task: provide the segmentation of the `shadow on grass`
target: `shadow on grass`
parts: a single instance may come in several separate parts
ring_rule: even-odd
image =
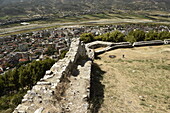
[[[100,109],[103,102],[104,94],[104,87],[105,87],[101,82],[101,81],[103,78],[103,76],[102,76],[105,72],[101,70],[99,66],[97,64],[93,64],[92,67],[92,71],[91,82],[90,97],[90,109],[91,113],[98,113],[99,109]]]

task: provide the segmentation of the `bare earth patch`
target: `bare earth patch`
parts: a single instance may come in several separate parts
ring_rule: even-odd
[[[94,61],[104,73],[102,75],[103,79],[100,81],[103,86],[104,93],[103,100],[101,107],[98,112],[101,113],[170,113],[170,45],[165,45],[161,46],[154,46],[142,47],[127,49],[118,49],[110,51],[98,56],[100,57]],[[115,55],[117,58],[109,58],[109,55]],[[123,57],[124,54],[124,59]]]

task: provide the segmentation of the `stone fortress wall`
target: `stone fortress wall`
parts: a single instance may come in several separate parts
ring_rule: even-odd
[[[58,113],[62,112],[77,113],[81,112],[83,113],[87,112],[89,105],[88,101],[87,103],[87,98],[89,97],[90,93],[90,83],[91,67],[92,63],[91,58],[94,58],[94,53],[88,49],[86,50],[85,46],[78,38],[74,38],[72,41],[70,48],[65,57],[65,58],[60,60],[53,65],[50,70],[46,71],[46,72],[45,76],[30,90],[26,92],[28,93],[23,97],[22,102],[22,103],[17,106],[13,113]]]
[[[60,60],[53,65],[50,70],[46,71],[45,75],[31,90],[27,91],[27,93],[22,100],[22,103],[17,106],[13,113],[58,113],[62,112],[77,113],[84,113],[88,112],[89,105],[88,100],[90,93],[90,89],[91,71],[92,61],[96,55],[103,53],[107,51],[112,50],[118,48],[129,48],[138,46],[157,45],[166,44],[170,44],[170,40],[166,40],[162,41],[161,40],[153,41],[146,41],[136,42],[132,44],[128,42],[115,43],[109,42],[97,41],[89,43],[85,45],[78,39],[80,38],[74,38],[72,41],[70,48],[65,57],[65,58]],[[100,50],[98,50],[94,51],[94,49],[99,47],[105,47]]]
[[[146,46],[159,45],[170,44],[170,39],[165,39],[164,41],[160,40],[145,41],[141,41],[132,43],[128,42],[124,42],[116,43],[110,42],[96,41],[86,44],[86,48],[92,49],[92,50],[96,48],[103,47],[105,47],[99,50],[95,50],[95,55],[98,55],[108,51],[113,50],[119,48],[131,48],[135,47]]]

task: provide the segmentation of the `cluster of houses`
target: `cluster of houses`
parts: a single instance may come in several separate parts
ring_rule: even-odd
[[[144,31],[146,32],[151,30],[162,31],[169,31],[169,28],[166,26],[157,26],[153,27],[137,25],[133,24],[135,25],[111,25],[91,26],[83,26],[75,27],[71,26],[67,27],[57,28],[45,30],[31,32],[29,33],[14,35],[4,37],[0,37],[0,73],[2,73],[7,70],[14,67],[19,63],[36,60],[39,59],[43,59],[47,57],[55,58],[57,59],[61,53],[62,51],[70,49],[69,48],[69,46],[73,37],[78,37],[83,33],[92,33],[97,36],[107,32],[113,32],[114,30],[118,30],[122,32],[122,33],[126,33],[130,31],[135,29],[139,29]],[[52,54],[46,54],[50,52],[54,53]]]
[[[114,28],[122,32],[123,33],[127,34],[128,33],[133,30],[141,30],[145,32],[154,31],[161,32],[162,31],[166,31],[170,32],[170,27],[165,25],[154,25],[140,24],[127,24],[123,25],[115,25],[116,27]]]

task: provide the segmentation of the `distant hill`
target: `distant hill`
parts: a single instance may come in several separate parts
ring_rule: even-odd
[[[38,15],[42,16],[47,15],[57,15],[62,14],[62,12],[70,13],[85,12],[102,12],[108,10],[106,11],[121,10],[131,10],[138,11],[145,10],[168,11],[169,13],[170,9],[170,0],[0,0],[0,20],[5,16],[19,17],[19,18],[24,16],[29,17],[35,16]]]
[[[92,8],[94,7],[95,8],[102,5],[102,6],[109,7],[124,9],[137,9],[135,10],[142,9],[155,9],[160,10],[162,7],[162,10],[169,10],[170,6],[170,1],[168,0],[0,0],[1,3],[0,6],[8,5],[26,5],[27,3],[27,7],[34,7],[36,5],[51,6],[57,5],[56,6],[56,8],[62,8],[62,6],[60,7],[57,6],[63,5],[63,9],[66,6],[73,7],[71,8],[78,6],[76,5],[81,5],[86,6]],[[19,6],[21,7],[23,6]],[[81,8],[80,6],[79,8]],[[33,6],[30,6],[31,5]]]

